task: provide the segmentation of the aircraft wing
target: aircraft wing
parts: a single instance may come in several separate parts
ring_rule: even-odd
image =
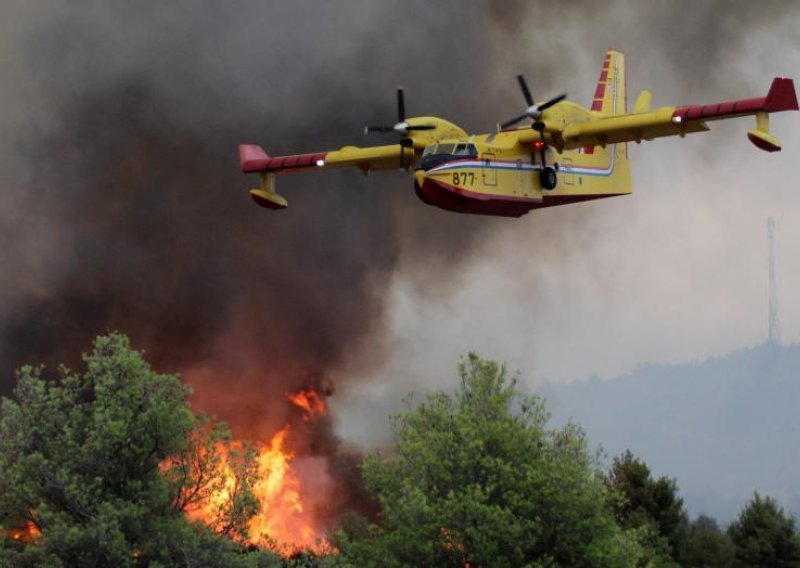
[[[244,173],[266,172],[275,173],[288,173],[320,168],[341,167],[355,165],[366,171],[374,169],[390,169],[401,168],[410,163],[414,156],[414,150],[398,144],[360,148],[353,146],[347,146],[334,151],[271,157],[259,146],[242,144],[239,148],[240,165]]]
[[[775,78],[767,95],[763,97],[737,100],[704,105],[692,105],[662,108],[655,111],[644,111],[598,118],[568,125],[560,132],[564,148],[569,149],[614,143],[647,140],[661,137],[708,131],[707,121],[731,118],[749,115],[757,115],[757,128],[748,132],[748,137],[758,148],[768,151],[780,151],[780,142],[769,133],[769,113],[799,109],[793,81],[787,78]],[[649,105],[649,92],[640,104],[637,100],[636,108]]]
[[[239,146],[240,169],[245,173],[260,173],[261,187],[250,191],[251,196],[258,205],[274,209],[281,209],[287,206],[286,200],[275,192],[275,174],[318,170],[349,166],[358,166],[365,174],[372,170],[401,169],[409,166],[415,158],[415,149],[398,144],[360,148],[353,146],[347,146],[334,151],[271,157],[259,145],[243,144]]]

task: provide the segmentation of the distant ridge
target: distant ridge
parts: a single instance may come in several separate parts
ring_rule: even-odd
[[[571,418],[585,429],[592,444],[601,444],[610,458],[628,449],[646,461],[655,475],[675,477],[691,515],[706,512],[725,524],[733,519],[755,490],[776,497],[785,508],[795,513],[800,512],[800,344],[781,346],[772,341],[755,347],[740,349],[727,355],[687,364],[642,364],[630,373],[608,380],[596,378],[565,384],[545,384],[540,391],[548,399],[555,423],[562,423]]]

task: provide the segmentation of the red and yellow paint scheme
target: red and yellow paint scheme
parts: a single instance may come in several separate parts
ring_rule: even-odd
[[[535,103],[522,75],[517,77],[528,107],[524,114],[506,122],[493,133],[472,135],[446,120],[435,117],[406,118],[402,89],[398,90],[398,122],[392,126],[368,127],[368,131],[400,133],[400,143],[368,147],[347,146],[334,151],[275,157],[271,157],[258,145],[239,145],[241,171],[260,174],[261,186],[249,192],[257,204],[273,209],[286,208],[287,201],[275,192],[275,174],[357,165],[364,172],[395,169],[412,170],[417,194],[423,202],[454,212],[518,217],[534,209],[632,193],[627,143],[708,131],[707,121],[754,115],[757,123],[746,135],[757,148],[770,152],[781,150],[780,142],[770,133],[769,113],[799,109],[793,81],[787,78],[775,78],[766,96],[711,104],[650,109],[651,93],[640,91],[629,113],[624,54],[610,50],[606,55],[590,109],[569,101],[562,95],[545,102]],[[530,117],[532,125],[515,126]]]

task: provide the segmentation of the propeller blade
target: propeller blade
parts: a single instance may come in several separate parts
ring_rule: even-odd
[[[398,86],[397,92],[398,114],[398,122],[403,123],[405,120],[405,108],[403,88]]]
[[[406,107],[405,109],[404,91],[402,87],[397,87],[397,102],[398,122],[390,126],[375,126],[371,125],[365,127],[365,134],[376,133],[388,133],[393,132],[405,137],[411,131],[434,130],[437,125],[424,124],[410,125],[405,121]]]
[[[541,112],[551,107],[565,99],[567,96],[566,92],[559,95],[538,106],[538,110]]]
[[[394,131],[394,126],[365,126],[365,134],[374,133],[385,133]]]
[[[529,107],[535,104],[532,96],[525,79],[523,75],[519,74],[517,77],[518,82],[523,93],[525,99]]]
[[[505,129],[521,121],[526,118],[528,118],[528,114],[524,114],[509,120],[501,124],[501,129]]]

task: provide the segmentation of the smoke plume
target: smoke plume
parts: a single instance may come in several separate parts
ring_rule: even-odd
[[[741,32],[742,25],[760,37],[795,8],[780,2],[597,2],[386,1],[222,3],[189,1],[120,3],[92,0],[79,4],[12,1],[1,7],[0,65],[9,87],[0,94],[1,223],[0,392],[9,393],[15,367],[28,362],[79,364],[75,357],[97,334],[116,329],[128,334],[160,371],[179,372],[195,387],[197,404],[229,421],[240,436],[257,436],[287,419],[286,393],[335,374],[338,388],[357,392],[357,380],[400,367],[391,330],[401,315],[391,293],[398,281],[410,285],[412,305],[448,305],[486,259],[496,261],[510,299],[553,291],[552,275],[569,252],[583,249],[611,224],[613,206],[581,206],[513,221],[454,215],[418,203],[408,175],[392,172],[365,178],[355,170],[279,177],[277,189],[289,199],[288,210],[272,214],[251,204],[246,189],[255,182],[237,172],[236,144],[259,143],[272,155],[333,149],[346,144],[391,143],[393,138],[362,138],[362,125],[395,120],[395,86],[404,84],[409,115],[439,115],[480,133],[520,111],[522,104],[513,76],[524,71],[540,99],[566,90],[578,101],[588,102],[605,48],[628,51],[633,71],[648,76],[658,104],[682,103],[672,95],[700,99],[760,92],[763,82],[728,56],[743,51],[753,36]],[[455,335],[444,323],[431,327],[438,335],[419,332],[426,341],[446,342],[477,326],[462,305]],[[327,421],[311,453],[339,457],[341,444]],[[495,329],[484,324],[482,334],[522,339],[520,348],[530,330]],[[534,258],[515,273],[511,259]],[[409,311],[405,325],[429,321]],[[612,286],[590,269],[589,281]]]
[[[325,8],[317,3],[223,8],[210,3],[144,3],[135,7],[94,2],[77,9],[42,10],[21,4],[5,9],[29,26],[12,47],[36,98],[17,99],[16,111],[31,118],[17,125],[5,156],[23,181],[5,180],[9,199],[4,214],[8,243],[3,249],[4,295],[14,301],[3,307],[0,346],[5,378],[19,363],[69,360],[97,334],[114,328],[128,333],[159,367],[174,371],[206,370],[249,379],[226,386],[242,415],[241,390],[258,406],[288,377],[332,369],[381,334],[382,294],[395,267],[400,246],[414,248],[444,271],[468,256],[469,243],[485,224],[482,220],[429,214],[409,236],[398,227],[414,199],[408,177],[398,173],[365,180],[355,171],[279,179],[279,189],[290,199],[289,210],[272,215],[251,205],[245,189],[255,181],[237,173],[236,144],[257,141],[274,154],[337,148],[346,143],[390,143],[392,138],[364,139],[360,132],[364,123],[394,119],[394,86],[404,81],[411,114],[466,114],[471,101],[457,90],[467,76],[478,77],[488,55],[483,48],[465,46],[445,31],[454,27],[479,33],[479,7],[455,11],[452,4],[431,9],[423,26],[415,25],[406,5],[376,7],[365,1]],[[459,68],[444,73],[437,51],[458,53]]]
[[[394,172],[366,179],[355,170],[279,179],[279,189],[290,201],[290,209],[276,214],[254,207],[246,193],[250,180],[239,174],[236,147],[240,142],[261,143],[273,155],[330,149],[346,144],[391,143],[392,137],[363,138],[363,125],[395,120],[395,87],[405,83],[409,114],[481,119],[465,126],[489,128],[489,108],[477,105],[493,51],[481,17],[491,5],[368,2],[222,5],[184,1],[176,2],[52,4],[5,3],[3,67],[16,82],[3,96],[3,232],[0,322],[0,395],[13,387],[13,369],[27,362],[80,366],[78,355],[96,335],[113,329],[127,333],[159,371],[180,372],[195,389],[194,405],[231,423],[235,436],[266,440],[282,425],[297,419],[285,396],[312,383],[329,395],[327,374],[345,365],[370,365],[382,360],[381,339],[385,325],[385,293],[398,267],[398,256],[413,251],[421,266],[434,265],[440,279],[469,259],[471,244],[493,221],[428,211],[415,200],[409,175]],[[311,503],[333,517],[343,506],[365,504],[354,457],[336,436],[327,417],[294,441],[298,468],[309,470],[305,480],[335,478],[337,502]]]

